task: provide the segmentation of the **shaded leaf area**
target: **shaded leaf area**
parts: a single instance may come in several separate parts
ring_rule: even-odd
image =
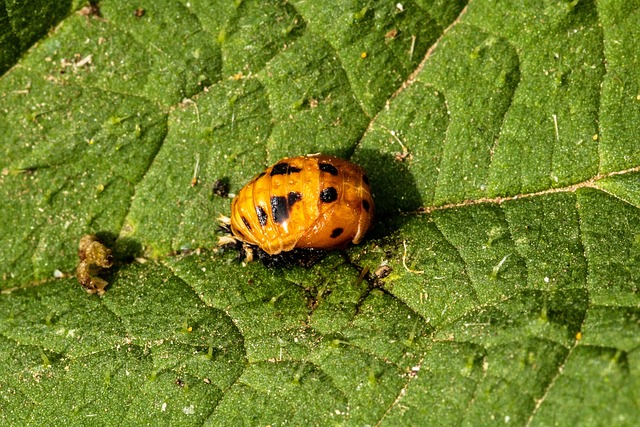
[[[2,388],[5,420],[84,423],[88,417],[99,424],[161,422],[190,425],[279,424],[319,425],[492,423],[547,424],[561,416],[581,425],[615,419],[620,425],[632,425],[637,418],[640,321],[637,265],[640,210],[624,201],[594,188],[496,204],[486,204],[397,218],[380,226],[363,248],[352,248],[349,254],[332,254],[308,270],[296,266],[268,269],[256,262],[242,267],[234,252],[210,252],[172,257],[162,264],[125,265],[107,277],[111,284],[103,298],[88,296],[71,278],[13,291],[0,300],[0,310],[9,315],[1,325],[3,359]],[[359,268],[374,270],[383,262],[391,268],[391,275],[376,281],[371,273],[362,279]]]
[[[67,16],[71,12],[72,4],[70,0],[50,2],[45,0],[37,1],[4,0],[0,2],[0,76],[17,62],[21,55],[26,51],[38,40],[45,35],[50,29]]]

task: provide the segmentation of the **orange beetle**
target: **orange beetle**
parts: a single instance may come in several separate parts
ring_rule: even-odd
[[[231,232],[236,239],[248,245],[256,245],[269,255],[274,255],[297,248],[331,249],[344,247],[350,243],[358,244],[372,224],[374,209],[368,178],[361,167],[348,161],[330,156],[315,154],[283,159],[254,178],[237,194],[232,203],[230,223]]]

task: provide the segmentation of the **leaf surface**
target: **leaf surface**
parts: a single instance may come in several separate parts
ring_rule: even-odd
[[[103,1],[91,12],[82,4],[6,1],[0,4],[0,195],[4,201],[0,224],[0,356],[0,417],[3,425],[485,425],[638,425],[640,396],[640,153],[637,142],[640,113],[638,52],[640,5],[637,1],[506,1],[316,2]],[[375,226],[361,245],[329,254],[310,268],[243,263],[233,251],[217,249],[217,216],[229,214],[230,199],[212,193],[215,182],[229,182],[231,194],[278,158],[316,152],[338,155],[360,163],[370,176],[378,214]],[[110,283],[104,297],[86,295],[74,277],[79,237],[94,232],[113,248],[117,264],[102,276]]]

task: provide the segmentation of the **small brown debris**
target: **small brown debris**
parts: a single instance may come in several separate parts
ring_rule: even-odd
[[[134,16],[138,18],[140,18],[144,16],[146,12],[147,11],[143,8],[138,8],[134,10]]]
[[[105,280],[96,276],[103,270],[110,268],[113,264],[113,257],[110,249],[98,240],[97,236],[88,234],[80,238],[78,255],[80,260],[76,270],[76,277],[85,290],[90,294],[97,294],[100,296],[104,295],[105,289],[108,284]]]
[[[394,28],[395,29],[392,29],[385,34],[385,38],[387,42],[392,40],[395,39],[398,34],[398,30]]]
[[[92,17],[96,17],[97,18],[102,16],[101,13],[100,9],[99,4],[95,3],[90,3],[89,5],[84,7],[80,9],[78,13],[82,16]]]
[[[229,180],[224,178],[220,179],[216,179],[216,180],[213,185],[212,190],[213,194],[220,197],[227,197],[229,193]]]
[[[388,277],[392,271],[392,269],[389,265],[385,264],[384,264],[382,265],[381,265],[376,269],[374,273],[377,278],[382,279]]]

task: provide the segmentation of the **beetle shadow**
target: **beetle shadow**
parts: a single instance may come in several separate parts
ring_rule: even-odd
[[[108,231],[96,231],[95,235],[101,243],[111,250],[111,255],[113,259],[112,267],[103,269],[96,275],[110,283],[107,287],[107,292],[119,270],[133,262],[138,257],[142,256],[143,251],[142,246],[139,241],[126,237],[120,238],[112,232]]]
[[[142,245],[136,240],[126,237],[120,238],[112,232],[108,231],[99,231],[94,233],[99,240],[102,243],[111,250],[114,261],[114,266],[112,270],[119,266],[131,263],[136,257],[140,257],[142,253]]]
[[[407,164],[409,160],[400,158],[388,153],[382,153],[373,149],[360,149],[354,157],[354,161],[364,168],[368,176],[375,204],[375,217],[374,227],[370,232],[370,238],[383,238],[393,233],[404,223],[401,214],[414,212],[425,204],[421,196],[415,179]]]

